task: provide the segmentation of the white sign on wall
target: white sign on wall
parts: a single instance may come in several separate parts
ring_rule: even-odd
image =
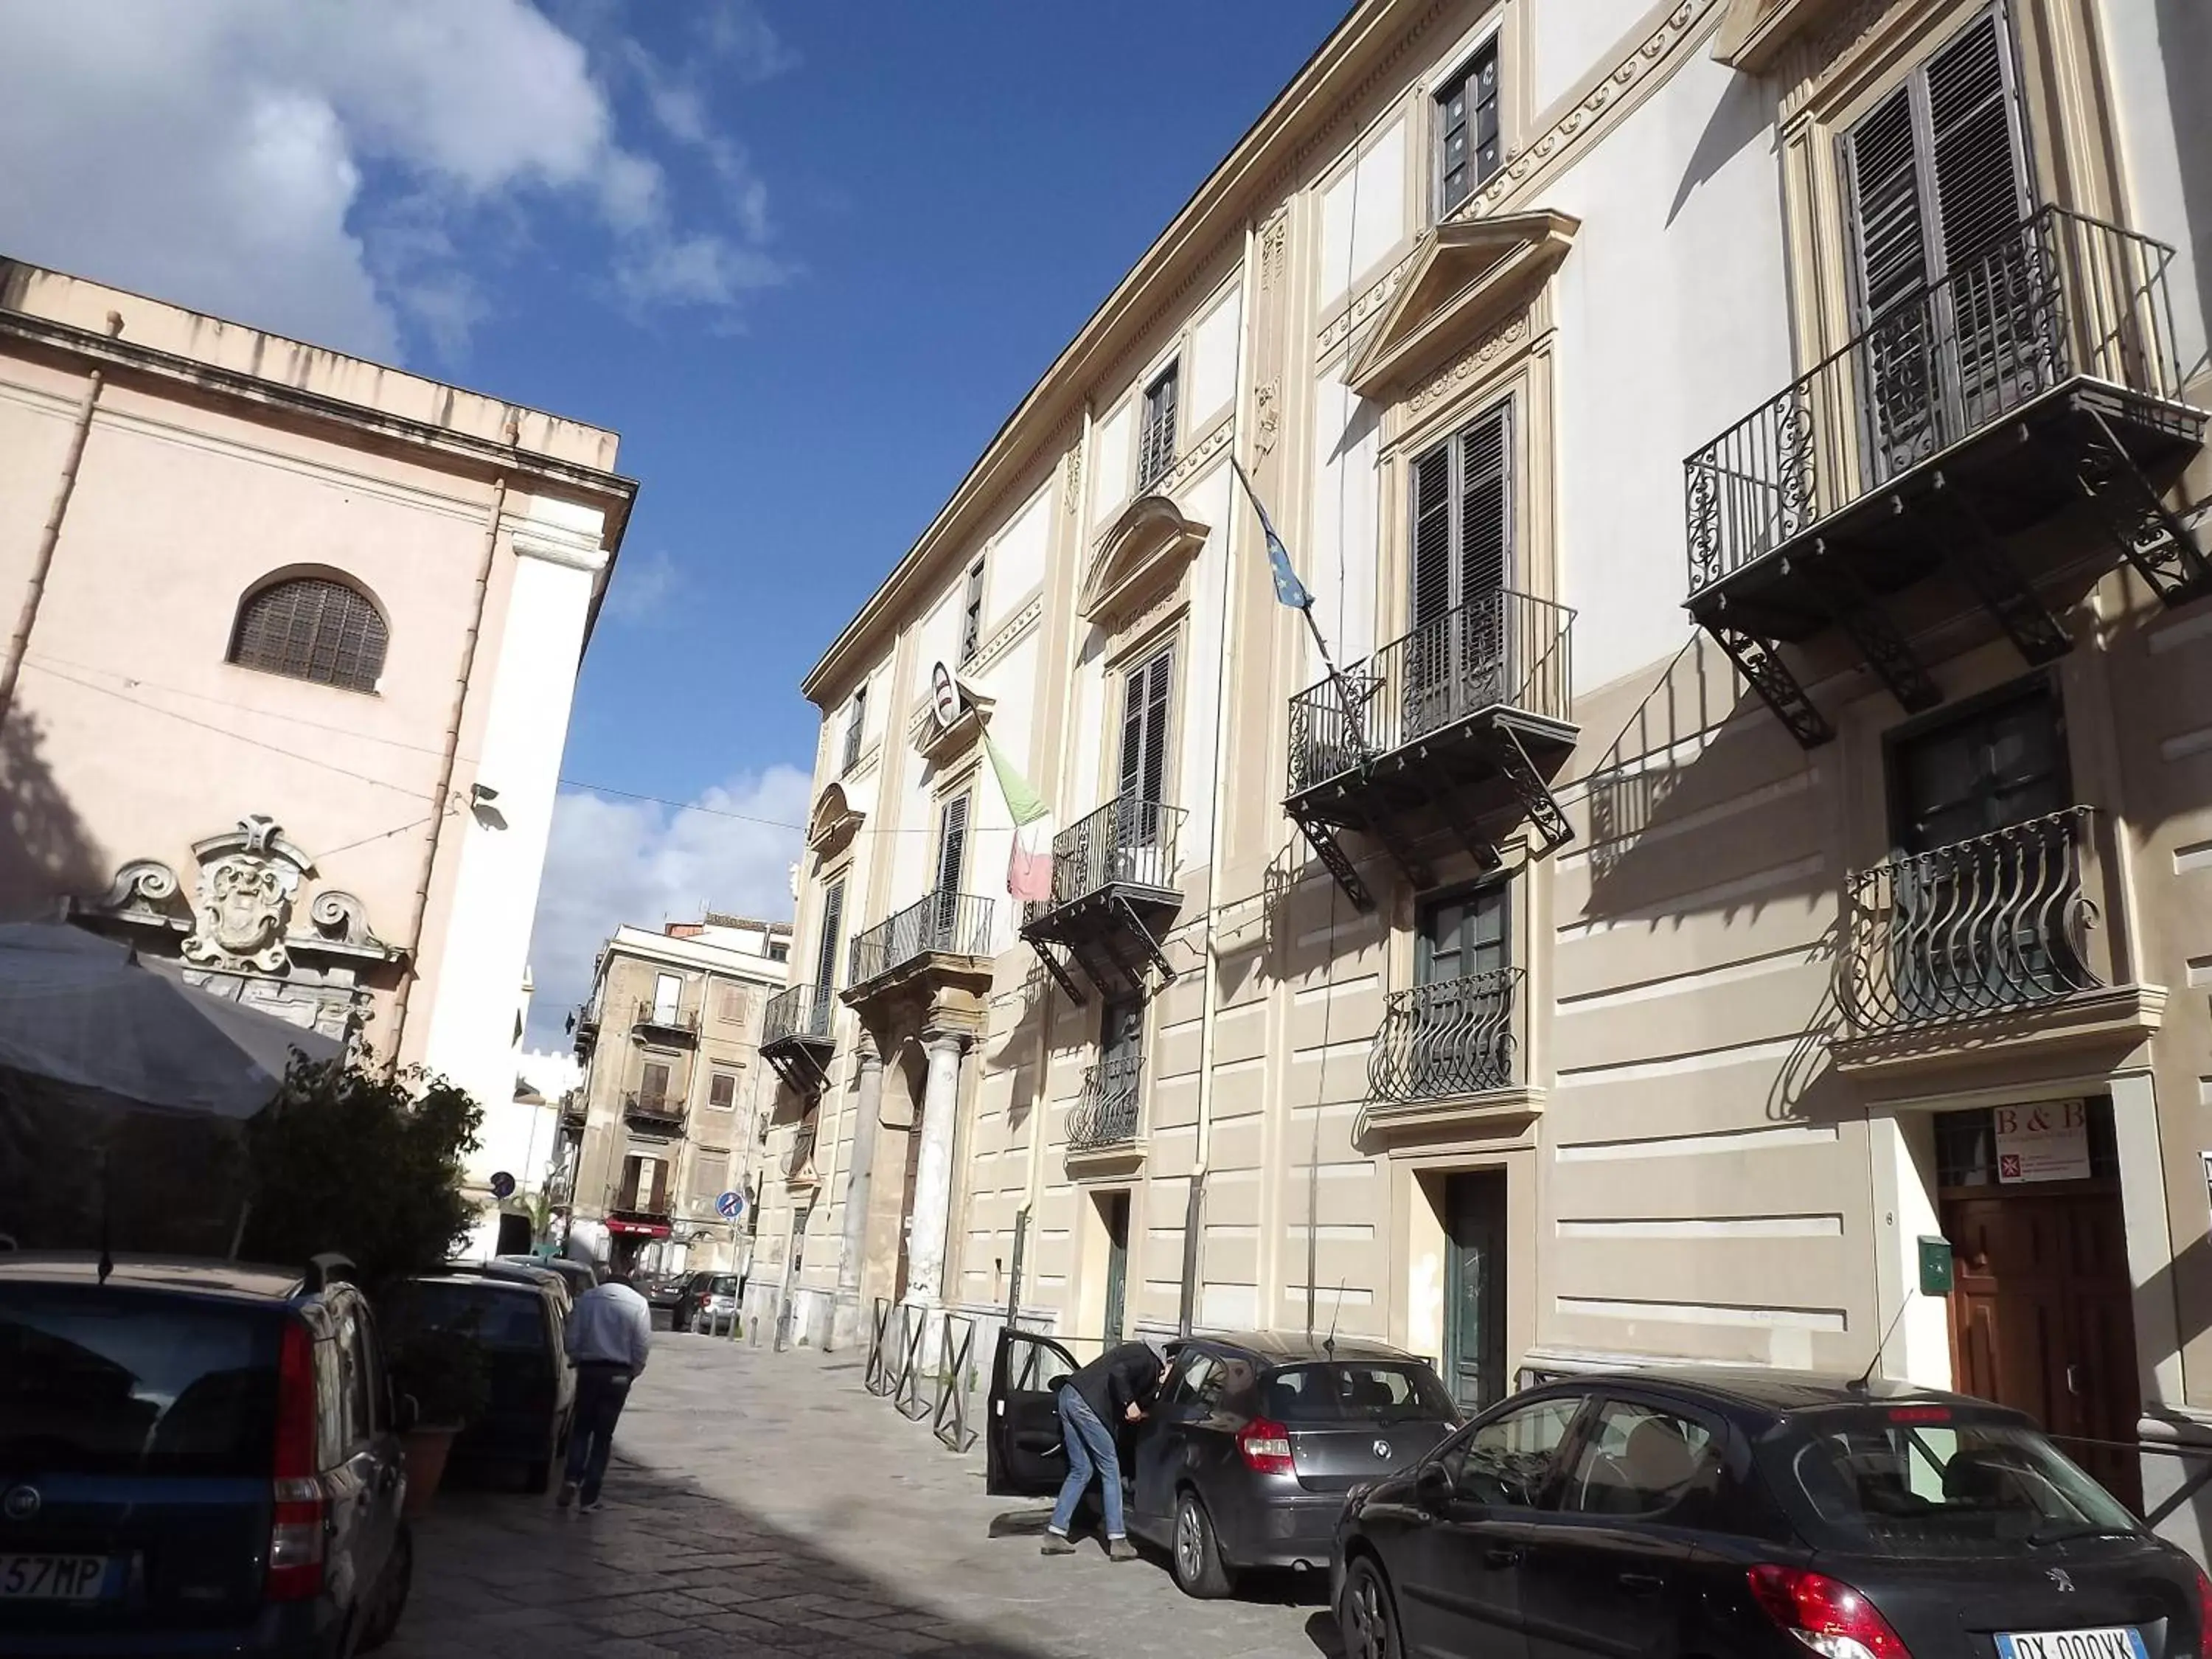
[[[1998,1178],[2002,1184],[2088,1178],[2092,1174],[2086,1101],[2070,1100],[1996,1108],[1993,1112]]]

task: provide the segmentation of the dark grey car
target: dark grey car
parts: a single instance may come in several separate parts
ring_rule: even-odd
[[[1458,1425],[1459,1416],[1441,1382],[1425,1361],[1379,1342],[1261,1334],[1196,1337],[1170,1346],[1173,1361],[1158,1407],[1121,1435],[1127,1524],[1131,1534],[1168,1550],[1177,1584],[1193,1596],[1225,1595],[1245,1569],[1324,1567],[1346,1491],[1417,1462]],[[1004,1331],[995,1356],[989,1407],[988,1486],[993,1493],[1045,1495],[1057,1490],[1066,1473],[1054,1400],[1059,1385],[1077,1366],[1066,1347],[1036,1334]]]

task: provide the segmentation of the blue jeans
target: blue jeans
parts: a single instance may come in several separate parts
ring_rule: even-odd
[[[1115,1437],[1073,1386],[1062,1386],[1057,1401],[1068,1469],[1054,1507],[1050,1529],[1064,1537],[1068,1533],[1078,1504],[1095,1473],[1100,1480],[1106,1532],[1109,1541],[1125,1538],[1121,1484]]]
[[[626,1370],[600,1363],[586,1363],[577,1366],[577,1388],[564,1478],[570,1484],[580,1484],[580,1500],[588,1503],[598,1498],[611,1454],[613,1430],[626,1402],[634,1376]]]

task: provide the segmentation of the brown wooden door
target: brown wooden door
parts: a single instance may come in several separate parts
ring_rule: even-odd
[[[1944,1205],[1944,1231],[1955,1249],[1956,1275],[1950,1310],[1954,1376],[1960,1390],[2025,1411],[2056,1436],[2132,1444],[2137,1437],[2139,1393],[2121,1205],[2116,1193],[1955,1197]],[[2061,1442],[2065,1451],[2139,1514],[2142,1502],[2139,1461],[2133,1452]]]

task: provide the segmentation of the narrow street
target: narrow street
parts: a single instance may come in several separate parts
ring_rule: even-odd
[[[780,1355],[722,1340],[663,1333],[620,1427],[603,1511],[584,1517],[511,1491],[449,1487],[417,1533],[415,1589],[392,1659],[475,1659],[502,1654],[591,1655],[595,1659],[755,1650],[813,1655],[1070,1656],[1305,1656],[1337,1650],[1322,1580],[1255,1582],[1237,1598],[1210,1604],[1184,1597],[1158,1559],[1114,1565],[1093,1547],[1060,1561],[1037,1554],[1045,1506],[986,1495],[982,1447],[958,1457],[861,1387],[861,1356],[797,1350]]]

